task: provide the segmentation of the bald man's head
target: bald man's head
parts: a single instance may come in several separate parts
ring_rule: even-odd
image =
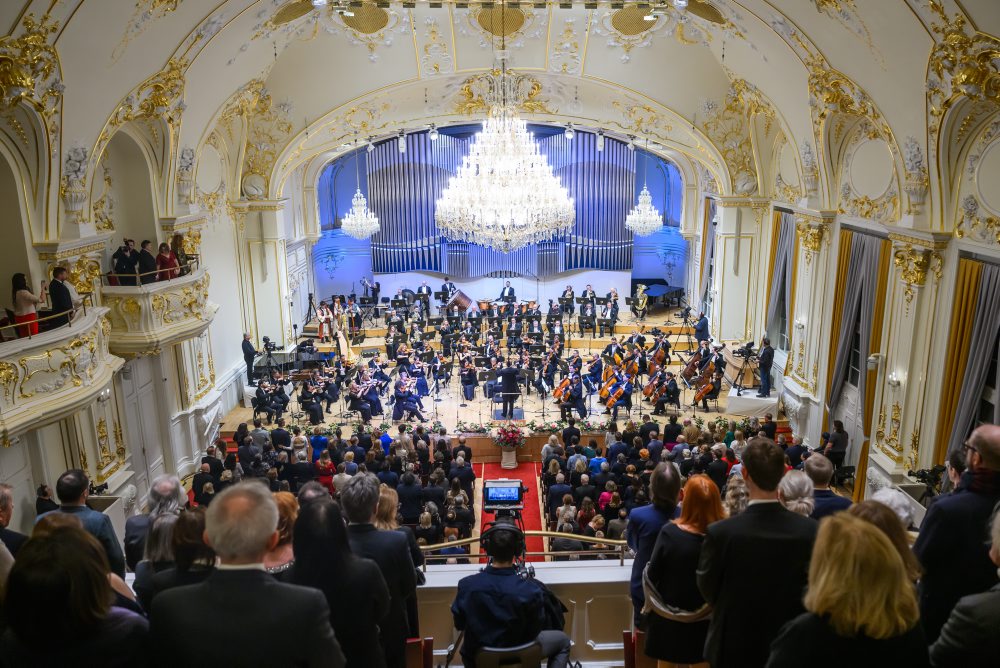
[[[971,450],[968,455],[970,459],[970,468],[977,467],[1000,471],[1000,425],[984,424],[973,431],[967,442]],[[972,462],[971,459],[978,456],[979,463]]]
[[[205,473],[209,473],[211,469],[210,465],[207,463],[203,463],[201,466],[201,472]]]

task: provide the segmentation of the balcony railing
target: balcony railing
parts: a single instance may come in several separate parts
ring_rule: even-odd
[[[26,430],[40,427],[62,418],[89,404],[108,384],[123,361],[109,353],[110,324],[107,317],[108,309],[103,307],[91,307],[78,312],[71,324],[35,335],[0,344],[0,446],[9,445],[10,436]]]
[[[108,318],[111,324],[111,350],[116,353],[133,354],[148,352],[200,335],[210,324],[219,306],[207,300],[210,277],[204,268],[196,268],[190,274],[169,280],[136,285],[110,285],[102,288],[103,303],[109,308]]]

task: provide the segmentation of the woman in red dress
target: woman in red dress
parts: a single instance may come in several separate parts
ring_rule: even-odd
[[[15,273],[12,278],[12,299],[14,310],[14,321],[19,324],[25,323],[17,328],[18,336],[25,337],[38,334],[39,329],[37,311],[36,306],[44,300],[30,292],[25,273]]]
[[[324,450],[315,464],[315,473],[317,481],[329,490],[332,496],[335,492],[332,480],[335,472],[335,467],[330,456],[329,450]]]
[[[166,243],[159,244],[159,251],[156,260],[158,272],[157,277],[158,282],[177,278],[180,274],[180,267],[179,262],[175,254],[171,251],[170,246]]]

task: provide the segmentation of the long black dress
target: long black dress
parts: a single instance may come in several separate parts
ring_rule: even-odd
[[[684,531],[671,521],[662,528],[655,544],[648,566],[650,579],[658,591],[663,602],[683,610],[694,611],[702,607],[705,602],[697,587],[696,572],[704,536]],[[703,662],[705,641],[709,626],[709,619],[693,623],[682,623],[666,619],[654,613],[649,613],[645,647],[646,655],[660,660],[683,664]]]

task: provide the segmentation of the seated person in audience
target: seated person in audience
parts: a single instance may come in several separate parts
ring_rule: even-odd
[[[468,564],[470,560],[466,557],[469,553],[466,547],[455,545],[451,545],[441,549],[440,554],[447,557],[446,564]],[[447,537],[446,542],[449,543],[456,542],[458,539],[457,535],[452,534]]]
[[[148,660],[146,644],[149,625],[137,612],[113,605],[114,597],[105,550],[91,534],[78,526],[63,525],[28,540],[20,550],[4,586],[2,609],[6,630],[0,638],[0,663],[6,666],[48,666],[97,665],[123,668],[145,664]]]
[[[481,572],[459,580],[455,599],[451,607],[456,628],[465,632],[461,649],[462,663],[468,668],[475,668],[478,651],[484,647],[515,647],[535,640],[541,647],[541,654],[548,658],[550,668],[561,668],[567,665],[571,646],[569,637],[560,630],[546,630],[545,593],[534,580],[517,577],[513,562],[523,549],[524,537],[520,530],[513,526],[491,533],[483,545],[491,562]]]
[[[330,613],[326,600],[321,591],[282,583],[264,571],[264,557],[279,541],[279,512],[277,504],[266,486],[251,481],[228,488],[214,500],[206,515],[205,539],[219,556],[220,566],[202,583],[161,592],[155,599],[151,616],[152,651],[158,665],[273,665],[344,666],[345,660],[330,624]],[[207,633],[211,628],[227,640],[221,643],[216,633]]]

